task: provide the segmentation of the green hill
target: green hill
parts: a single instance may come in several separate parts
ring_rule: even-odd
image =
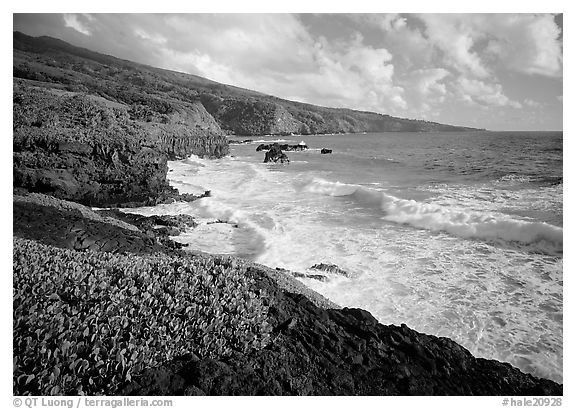
[[[68,91],[92,94],[129,107],[131,119],[144,122],[187,126],[196,134],[277,135],[302,134],[350,133],[396,131],[424,132],[429,131],[460,131],[473,129],[417,120],[404,119],[376,113],[323,107],[285,100],[253,91],[222,84],[194,75],[160,69],[120,59],[74,46],[52,37],[32,37],[14,31],[13,42],[14,51],[13,64],[14,77],[36,81],[36,85],[58,88]]]

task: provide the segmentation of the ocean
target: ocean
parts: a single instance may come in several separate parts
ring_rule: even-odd
[[[182,193],[202,193],[209,189],[212,196],[189,203],[181,203],[129,210],[143,214],[191,214],[201,223],[198,227],[173,239],[189,244],[191,250],[240,256],[274,268],[282,268],[308,275],[319,273],[310,268],[317,263],[334,264],[348,274],[325,273],[325,280],[305,276],[298,279],[341,306],[366,308],[383,324],[404,324],[423,333],[451,338],[471,351],[475,356],[505,361],[533,375],[562,382],[563,326],[563,132],[452,132],[448,133],[387,133],[256,138],[251,144],[231,145],[230,156],[216,160],[192,158],[170,163],[169,180]],[[287,152],[290,164],[263,164],[264,152],[255,152],[258,144],[276,142],[294,144],[304,141],[310,149],[302,152]],[[332,149],[332,154],[320,154],[320,148]]]

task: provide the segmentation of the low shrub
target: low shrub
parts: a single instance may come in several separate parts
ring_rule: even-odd
[[[90,146],[115,143],[118,147],[129,144],[154,143],[148,140],[148,135],[140,126],[129,119],[129,114],[125,108],[107,106],[105,100],[85,94],[71,93],[56,93],[43,89],[38,89],[23,85],[16,85],[13,96],[13,150],[17,152],[41,149],[49,151],[57,150],[59,143],[73,142],[85,144]]]
[[[193,353],[201,357],[224,357],[235,351],[244,353],[264,347],[269,341],[271,328],[267,320],[267,308],[263,301],[264,294],[255,294],[254,282],[245,274],[245,269],[229,259],[176,257],[163,255],[143,256],[87,252],[83,253],[46,246],[30,240],[14,238],[13,257],[13,280],[14,394],[52,395],[93,394],[113,394],[123,384],[147,368],[156,366],[177,356]]]

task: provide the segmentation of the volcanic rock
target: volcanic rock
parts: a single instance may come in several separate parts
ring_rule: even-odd
[[[270,150],[273,146],[278,145],[281,150],[286,151],[303,151],[308,149],[307,145],[303,144],[298,144],[294,145],[284,144],[272,143],[274,144],[259,144],[255,151]]]
[[[275,163],[289,163],[289,159],[285,153],[283,153],[280,147],[277,143],[274,143],[266,153],[265,156],[264,163],[274,162]]]
[[[321,264],[316,264],[310,267],[310,269],[315,270],[322,271],[334,274],[343,275],[341,276],[349,277],[349,273],[343,270],[336,265],[332,264],[328,264],[320,263]]]

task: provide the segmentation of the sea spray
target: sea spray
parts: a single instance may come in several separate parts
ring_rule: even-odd
[[[329,181],[318,178],[314,178],[302,187],[307,192],[337,197],[350,196],[362,205],[374,207],[382,211],[384,220],[434,231],[443,231],[464,238],[469,238],[493,240],[501,240],[526,244],[541,244],[541,250],[562,253],[563,239],[563,228],[536,221],[517,220],[502,214],[484,214],[463,210],[451,209],[431,203],[423,203],[413,200],[405,200],[390,195],[382,191],[362,186]]]

